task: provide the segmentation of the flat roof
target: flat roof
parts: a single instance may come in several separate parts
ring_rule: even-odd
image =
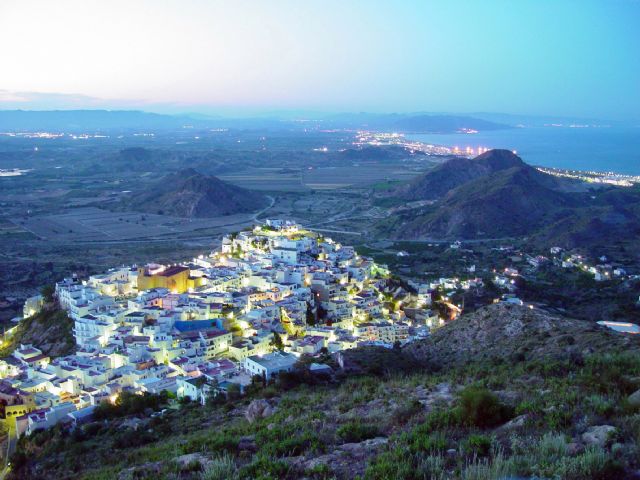
[[[174,267],[170,267],[163,271],[157,274],[159,276],[166,277],[175,275],[182,272],[190,270],[188,269],[190,268],[183,266],[172,266]]]

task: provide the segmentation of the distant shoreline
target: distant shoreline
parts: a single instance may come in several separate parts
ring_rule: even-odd
[[[458,147],[462,155],[468,147],[475,151],[479,148],[504,148],[515,151],[527,163],[548,168],[572,171],[606,173],[636,177],[640,175],[640,129],[632,127],[578,128],[567,127],[530,127],[502,130],[484,131],[472,134],[459,133],[443,134],[405,134],[405,140],[453,148]]]

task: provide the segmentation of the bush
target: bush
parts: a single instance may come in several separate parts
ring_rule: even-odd
[[[417,400],[412,400],[410,401],[406,401],[399,406],[393,413],[393,422],[397,425],[402,425],[406,423],[412,417],[418,413],[424,410],[423,405]]]
[[[462,447],[465,452],[476,456],[485,457],[489,455],[491,448],[492,443],[491,438],[485,435],[477,434],[473,434],[468,436],[462,443]]]
[[[411,452],[414,453],[424,452],[435,453],[440,453],[447,449],[447,441],[445,435],[441,432],[430,432],[424,424],[417,427],[403,438],[409,446]]]
[[[226,453],[214,458],[208,463],[203,472],[199,476],[200,480],[236,480],[238,477],[238,473],[233,459],[229,454]]]
[[[482,428],[488,428],[496,426],[509,420],[513,413],[512,409],[502,404],[498,398],[491,392],[487,388],[471,386],[464,389],[460,395],[459,415],[460,422],[466,425]]]
[[[378,426],[363,423],[359,421],[351,421],[340,426],[337,430],[337,436],[346,443],[356,443],[379,436],[380,432]]]
[[[239,477],[243,479],[249,479],[274,480],[286,477],[289,470],[288,465],[284,462],[265,456],[259,456],[251,463],[241,468],[239,472]]]
[[[320,442],[315,431],[294,422],[286,424],[276,424],[271,430],[267,429],[262,429],[256,433],[256,442],[260,449],[261,453],[272,457],[300,455],[309,450],[318,451],[323,451],[325,445]]]
[[[425,477],[418,474],[411,457],[404,449],[397,448],[384,452],[373,458],[366,470],[364,478],[367,480],[387,480],[398,479],[411,480]]]
[[[166,395],[159,395],[144,393],[140,395],[128,392],[121,392],[116,399],[114,404],[108,402],[104,402],[97,406],[94,412],[95,419],[108,419],[130,415],[143,414],[147,409],[158,410],[161,405],[166,404],[167,399]]]

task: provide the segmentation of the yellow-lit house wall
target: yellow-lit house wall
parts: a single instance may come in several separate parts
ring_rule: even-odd
[[[188,284],[188,289],[195,289],[202,286],[206,285],[206,278],[204,277],[190,277],[191,278],[188,278],[187,286]]]
[[[16,429],[16,418],[31,412],[35,409],[35,404],[32,398],[28,397],[23,399],[23,403],[15,405],[8,405],[4,406],[5,418],[0,419],[7,427]]]
[[[138,267],[138,291],[142,291],[157,288],[165,288],[174,293],[184,293],[190,288],[189,281],[189,269],[186,267],[171,267],[159,273],[149,275],[146,271],[144,267]]]

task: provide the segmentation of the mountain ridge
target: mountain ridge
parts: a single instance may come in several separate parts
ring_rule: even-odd
[[[191,218],[203,218],[256,211],[268,202],[264,195],[224,182],[216,177],[202,174],[192,168],[187,168],[167,175],[150,187],[140,192],[135,193],[125,201],[125,205],[129,208],[137,211]]]
[[[459,158],[450,160],[394,191],[390,195],[405,201],[428,200],[430,204],[418,209],[406,210],[380,222],[379,227],[397,239],[461,239],[466,240],[533,236],[540,242],[568,247],[591,246],[621,239],[629,239],[640,230],[640,189],[587,184],[576,180],[559,178],[542,172],[527,164],[514,154],[506,150],[491,150],[473,159]]]

